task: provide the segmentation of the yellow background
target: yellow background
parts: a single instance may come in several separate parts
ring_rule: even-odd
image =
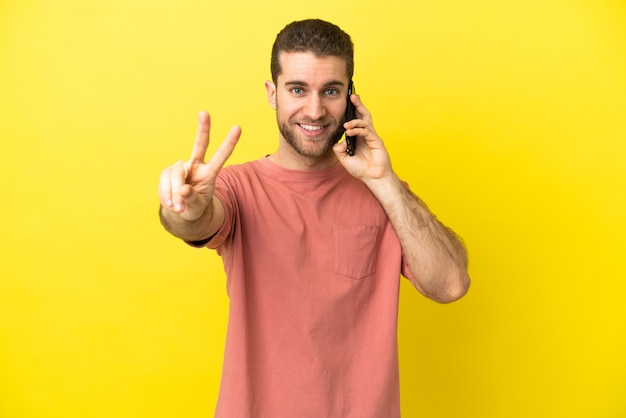
[[[351,34],[356,45],[356,85],[393,157],[394,168],[447,224],[463,236],[469,248],[473,285],[466,299],[442,307],[423,298],[403,280],[399,331],[403,416],[411,418],[626,417],[626,254],[626,2],[618,0],[445,0],[273,2],[236,1],[18,0],[0,2],[0,418],[78,417],[211,417],[218,389],[228,303],[220,258],[208,251],[191,249],[165,233],[158,222],[156,191],[160,169],[190,154],[199,109],[212,112],[214,141],[219,143],[233,123],[243,126],[243,137],[230,162],[251,160],[273,151],[277,140],[273,110],[267,105],[263,84],[269,76],[269,50],[276,33],[289,21],[316,16],[335,22]]]

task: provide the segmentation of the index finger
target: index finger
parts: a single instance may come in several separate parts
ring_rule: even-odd
[[[355,94],[357,101],[357,103],[355,103],[356,110],[361,119],[367,121],[370,125],[374,125],[373,124],[372,118],[370,113],[361,100],[360,96]]]
[[[195,162],[204,163],[206,152],[208,148],[209,143],[210,123],[210,117],[209,113],[205,111],[200,111],[198,118],[198,127],[193,149],[191,155],[190,162]]]

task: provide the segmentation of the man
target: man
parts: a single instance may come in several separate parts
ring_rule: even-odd
[[[209,142],[210,116],[204,112],[199,115],[198,130],[190,161],[176,163],[163,171],[159,187],[161,221],[168,231],[195,246],[214,248],[223,259],[230,302],[229,320],[221,386],[215,417],[321,418],[336,417],[396,418],[400,416],[397,347],[397,315],[401,273],[424,295],[443,304],[464,296],[470,283],[464,246],[450,230],[443,226],[393,172],[387,151],[373,127],[371,115],[356,93],[348,98],[348,86],[353,74],[353,46],[350,37],[336,26],[318,19],[290,23],[278,34],[272,52],[272,80],[265,83],[269,102],[275,110],[280,133],[277,150],[263,159],[222,169],[240,137],[241,128],[234,127],[211,159],[205,163],[205,155]],[[356,153],[349,156],[345,141],[337,143],[344,132],[356,138]],[[348,99],[355,105],[357,118],[349,121],[343,120]]]

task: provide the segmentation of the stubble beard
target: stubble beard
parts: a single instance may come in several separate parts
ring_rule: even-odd
[[[333,131],[327,134],[325,138],[319,138],[315,140],[308,140],[299,138],[297,130],[298,129],[297,122],[292,119],[285,121],[281,119],[277,109],[276,113],[279,130],[282,136],[291,147],[299,154],[305,157],[312,158],[317,158],[322,156],[329,152],[333,146],[340,140],[344,132],[343,124],[339,124]],[[299,123],[309,123],[309,121],[305,122],[300,121]]]

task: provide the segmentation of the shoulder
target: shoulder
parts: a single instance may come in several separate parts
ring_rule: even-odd
[[[259,160],[255,160],[239,164],[230,165],[222,168],[218,174],[218,179],[228,182],[238,179],[244,178],[257,175],[263,171],[262,166]]]
[[[260,160],[253,160],[255,161],[250,161],[238,164],[229,165],[222,168],[220,174],[224,173],[233,174],[237,174],[249,172],[253,172],[257,171],[260,165]]]

